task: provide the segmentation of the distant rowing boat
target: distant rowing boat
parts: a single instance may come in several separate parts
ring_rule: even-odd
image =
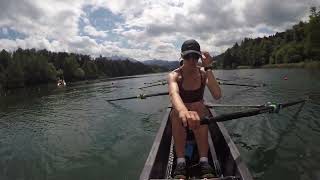
[[[66,82],[63,80],[64,81],[59,81],[57,84],[58,87],[61,87],[66,86]]]

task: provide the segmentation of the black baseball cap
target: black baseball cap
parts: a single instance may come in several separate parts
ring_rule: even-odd
[[[199,55],[200,56],[201,56],[201,52],[199,43],[195,40],[193,39],[191,39],[186,41],[182,44],[181,49],[181,53],[182,57],[186,56],[188,54],[194,53]]]

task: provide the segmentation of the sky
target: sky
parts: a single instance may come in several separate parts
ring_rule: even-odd
[[[19,47],[25,49],[29,48],[44,49],[57,52],[72,52],[97,56],[122,56],[134,58],[139,61],[152,59],[177,60],[180,55],[180,48],[183,42],[188,39],[195,39],[200,43],[202,51],[209,51],[213,56],[223,52],[236,42],[240,43],[245,37],[253,38],[267,36],[284,31],[300,21],[308,20],[310,6],[320,6],[320,0],[197,0],[74,0],[0,0],[0,49],[13,51]]]

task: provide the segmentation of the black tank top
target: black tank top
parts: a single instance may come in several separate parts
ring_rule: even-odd
[[[190,103],[197,102],[203,100],[204,91],[205,87],[205,85],[200,68],[199,67],[199,71],[201,79],[201,84],[199,88],[195,90],[185,90],[182,85],[184,79],[183,76],[182,70],[180,67],[179,72],[180,73],[182,78],[181,79],[178,83],[180,97],[181,97],[183,102],[186,103]]]

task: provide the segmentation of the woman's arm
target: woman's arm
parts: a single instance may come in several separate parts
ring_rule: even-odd
[[[200,126],[200,118],[197,112],[195,111],[189,111],[183,102],[179,94],[179,88],[177,82],[177,73],[175,72],[171,72],[168,76],[168,84],[169,94],[173,108],[177,111],[182,122],[184,127],[190,126],[188,127],[192,129],[197,128]]]
[[[209,90],[212,95],[216,100],[221,98],[221,90],[219,85],[217,81],[214,76],[213,72],[209,70],[207,72],[206,70],[207,81],[207,85]]]
[[[184,104],[179,94],[179,88],[177,82],[177,74],[175,72],[171,72],[168,76],[168,86],[170,99],[173,106],[178,112],[183,111],[188,111],[188,110]]]
[[[206,76],[207,78],[206,83],[212,96],[215,98],[213,99],[220,99],[222,95],[221,94],[221,90],[219,85],[212,71],[211,70],[207,70],[209,71],[206,71]],[[203,52],[203,54],[201,58],[202,60],[203,66],[206,67],[210,66],[213,61],[213,59],[208,52]]]

